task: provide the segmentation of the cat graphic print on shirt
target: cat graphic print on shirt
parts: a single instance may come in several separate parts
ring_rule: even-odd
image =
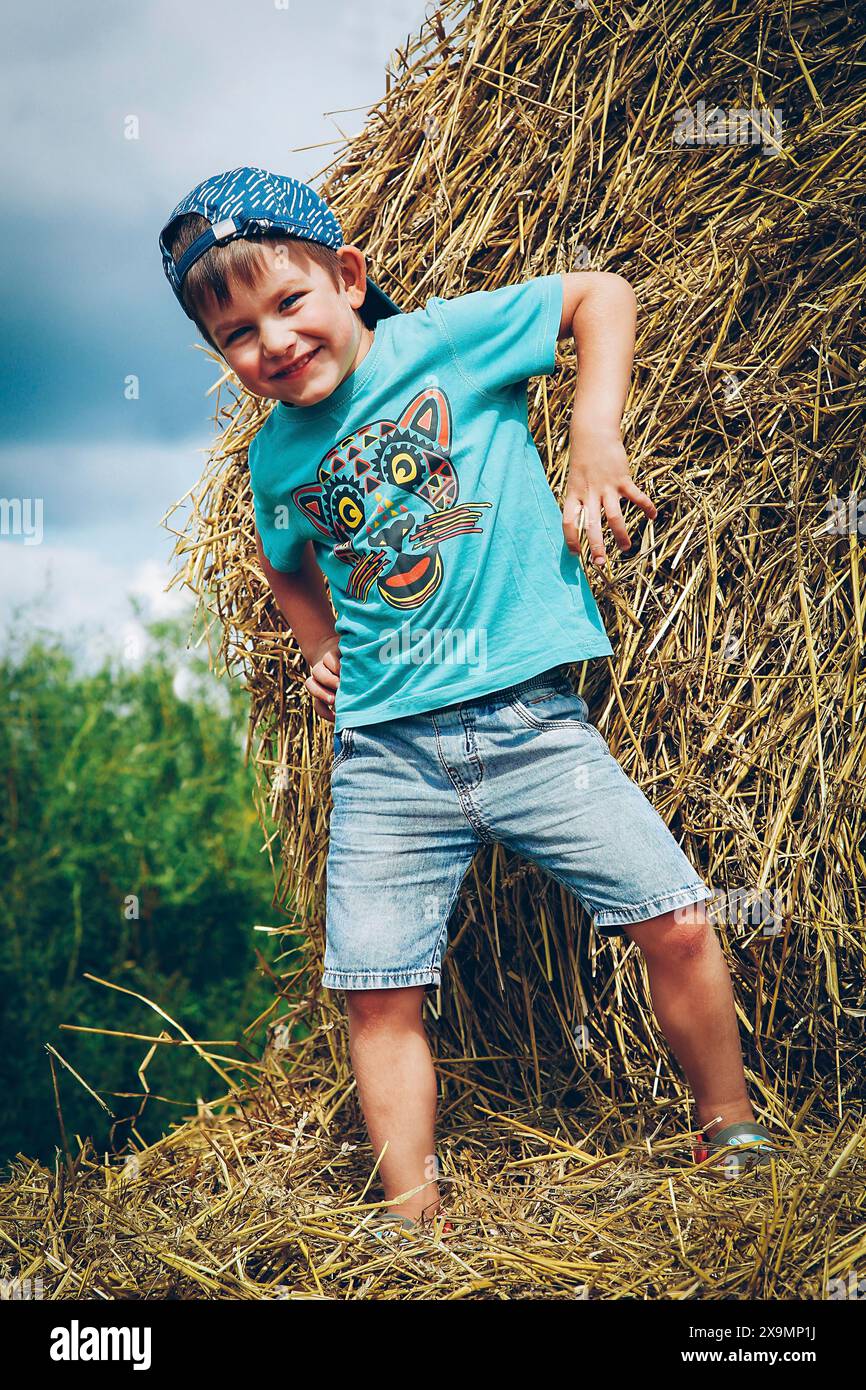
[[[416,608],[428,601],[442,583],[445,568],[440,547],[450,539],[482,530],[477,524],[490,502],[460,502],[459,476],[451,460],[452,414],[446,393],[433,387],[424,389],[408,403],[396,419],[380,419],[366,424],[332,448],[319,465],[317,481],[292,489],[292,500],[305,516],[331,543],[332,554],[351,568],[345,586],[347,595],[365,602],[373,585],[381,598],[397,610]]]

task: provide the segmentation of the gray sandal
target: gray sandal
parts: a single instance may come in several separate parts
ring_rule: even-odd
[[[773,1136],[764,1125],[756,1121],[742,1121],[727,1125],[709,1138],[703,1131],[693,1149],[694,1163],[702,1163],[713,1155],[727,1151],[724,1164],[708,1164],[706,1171],[713,1176],[735,1177],[746,1171],[751,1172],[759,1168],[769,1169],[771,1159],[781,1157],[780,1152],[773,1142]],[[743,1148],[756,1144],[758,1147]]]
[[[400,1243],[407,1234],[411,1238],[419,1235],[428,1236],[433,1234],[435,1219],[424,1222],[395,1213],[387,1212],[380,1212],[374,1214],[366,1224],[366,1228],[377,1240]],[[442,1223],[440,1235],[447,1238],[455,1234],[453,1223],[447,1217]]]
[[[366,1225],[368,1230],[381,1239],[383,1233],[388,1234],[390,1228],[404,1229],[410,1231],[420,1230],[420,1224],[415,1219],[403,1216],[397,1213],[387,1212],[374,1213]]]

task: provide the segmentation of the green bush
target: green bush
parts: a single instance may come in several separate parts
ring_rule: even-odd
[[[0,757],[5,793],[0,804],[0,985],[4,1002],[0,1031],[0,1163],[19,1152],[50,1162],[61,1139],[46,1043],[50,1043],[108,1104],[113,1120],[55,1058],[64,1127],[73,1154],[79,1137],[91,1136],[98,1151],[122,1151],[145,1089],[137,1073],[150,1049],[148,1042],[63,1030],[60,1024],[178,1037],[151,1008],[128,995],[83,978],[86,971],[152,999],[196,1039],[228,1040],[211,1051],[227,1056],[261,1055],[265,1025],[235,1048],[230,1043],[273,999],[273,987],[257,966],[256,949],[272,964],[280,953],[280,938],[253,931],[255,923],[275,924],[284,918],[272,905],[273,880],[252,798],[254,779],[242,756],[248,699],[238,683],[208,675],[205,661],[187,653],[187,624],[157,623],[147,628],[151,652],[136,669],[106,662],[96,674],[78,674],[70,652],[54,637],[9,640],[0,662]],[[226,1087],[190,1047],[159,1045],[144,1074],[152,1097],[134,1128],[149,1143],[195,1108],[196,1097],[220,1094]],[[175,673],[182,665],[193,685],[188,699],[175,694]]]

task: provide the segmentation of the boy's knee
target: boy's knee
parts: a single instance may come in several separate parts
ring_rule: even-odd
[[[372,989],[355,989],[346,991],[347,1008],[352,1019],[357,1022],[368,1023],[379,1020],[412,1019],[418,1015],[424,995],[424,986]]]
[[[648,959],[663,959],[672,963],[679,961],[687,962],[700,956],[715,939],[714,930],[703,909],[703,903],[696,903],[623,928]]]

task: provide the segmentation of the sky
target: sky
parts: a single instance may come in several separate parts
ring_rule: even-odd
[[[213,433],[213,399],[205,394],[219,373],[192,321],[181,311],[163,274],[158,247],[159,230],[174,206],[202,177],[243,164],[268,168],[312,183],[385,92],[385,66],[435,8],[422,0],[330,0],[317,6],[299,0],[151,0],[136,6],[92,0],[83,8],[51,0],[37,7],[14,6],[5,14],[0,111],[4,132],[4,192],[0,414],[0,643],[9,641],[9,614],[26,611],[28,628],[60,633],[87,668],[111,654],[144,652],[143,622],[192,610],[193,596],[178,586],[165,592],[177,562],[170,559],[174,541],[160,521],[198,480]]]

